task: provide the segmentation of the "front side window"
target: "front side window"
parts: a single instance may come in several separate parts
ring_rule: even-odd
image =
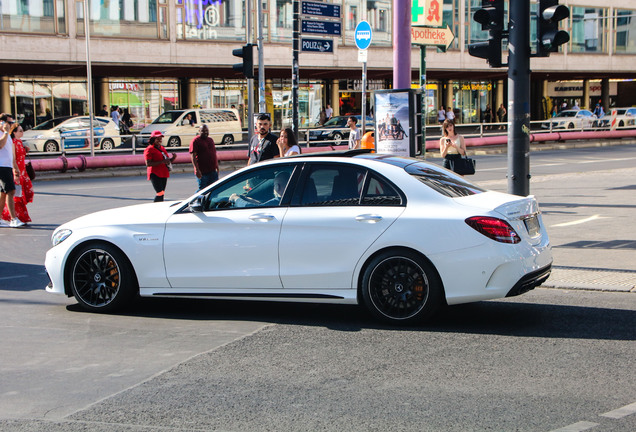
[[[261,207],[275,207],[279,206],[288,186],[294,167],[293,165],[279,165],[252,170],[237,177],[233,178],[202,196],[202,202],[204,211],[223,209]]]

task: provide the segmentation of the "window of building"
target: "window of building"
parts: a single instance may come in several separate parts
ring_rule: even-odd
[[[196,40],[228,40],[245,41],[245,0],[236,1],[226,0],[213,1],[207,0],[176,0],[176,15],[177,39]]]
[[[41,0],[19,1],[6,1],[0,1],[0,32],[11,32],[45,34],[67,34],[65,15],[65,4],[63,0]]]
[[[107,0],[103,1],[89,0],[89,12],[90,20],[89,27],[90,35],[154,39],[165,39],[169,38],[168,25],[167,0]],[[83,0],[76,0],[77,30],[78,35],[84,35],[84,7]]]
[[[636,54],[636,10],[625,10],[617,9],[615,12],[614,22],[615,28],[615,43],[614,52],[628,54]]]
[[[569,51],[575,53],[608,53],[609,16],[608,8],[596,8],[578,7],[574,6],[570,8],[571,10],[571,17],[570,44]]]

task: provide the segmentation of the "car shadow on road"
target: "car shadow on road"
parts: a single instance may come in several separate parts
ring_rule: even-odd
[[[251,321],[290,325],[324,327],[335,331],[354,332],[369,329],[400,331],[444,332],[474,334],[488,334],[521,337],[620,340],[636,340],[634,329],[636,322],[636,311],[597,307],[528,303],[518,300],[486,301],[443,308],[430,322],[417,326],[407,326],[387,325],[373,318],[364,308],[353,305],[343,305],[184,299],[141,299],[121,315],[176,320],[198,320]],[[79,305],[71,305],[66,308],[71,311],[81,312]]]

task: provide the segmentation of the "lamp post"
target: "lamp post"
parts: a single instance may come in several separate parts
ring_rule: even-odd
[[[89,141],[91,156],[94,156],[94,140],[93,117],[93,100],[92,93],[93,93],[91,64],[90,51],[89,19],[89,8],[88,4],[89,0],[84,0],[84,27],[85,31],[86,53],[87,79],[87,96],[89,112]]]

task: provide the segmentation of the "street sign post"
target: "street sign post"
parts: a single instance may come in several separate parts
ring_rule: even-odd
[[[359,60],[362,59],[363,66],[362,75],[362,95],[361,118],[362,119],[361,132],[363,138],[365,134],[366,124],[366,106],[367,64],[367,48],[371,45],[372,37],[372,30],[370,24],[366,21],[360,21],[357,25],[355,30],[354,37],[355,43],[359,50]]]
[[[333,41],[328,39],[309,39],[303,38],[301,45],[301,51],[306,52],[314,52],[329,53],[333,53]]]
[[[341,22],[328,21],[306,20],[302,20],[302,33],[307,33],[323,35],[341,36]]]
[[[323,3],[307,1],[302,1],[302,9],[301,13],[304,15],[308,15],[320,17],[333,18],[340,18],[341,14],[341,6],[327,3]]]

